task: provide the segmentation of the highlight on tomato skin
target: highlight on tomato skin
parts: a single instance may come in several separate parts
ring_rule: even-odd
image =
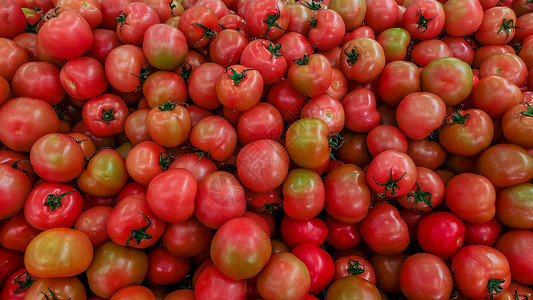
[[[35,299],[49,300],[148,299],[332,300],[341,299],[533,299],[531,259],[533,214],[533,4],[526,0],[4,0],[0,2],[0,285],[0,300]]]

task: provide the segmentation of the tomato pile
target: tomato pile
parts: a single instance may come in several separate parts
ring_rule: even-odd
[[[339,299],[533,299],[533,0],[0,0],[0,300],[195,299],[264,299],[268,300]]]

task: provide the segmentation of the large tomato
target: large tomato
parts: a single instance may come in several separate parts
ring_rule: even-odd
[[[533,242],[533,232],[526,230],[513,230],[506,233],[499,238],[494,247],[503,253],[509,262],[511,272],[512,280],[522,284],[529,285],[533,284],[533,271],[531,265],[527,263],[533,255],[528,249],[531,249]]]
[[[444,300],[449,298],[453,285],[452,275],[448,267],[442,259],[434,255],[426,253],[417,253],[407,258],[402,264],[399,276],[399,282],[401,290],[408,299],[425,299],[429,298],[437,300],[438,299]]]
[[[322,120],[317,118],[307,117],[297,121],[290,126],[286,133],[285,142],[285,146],[292,161],[301,167],[312,169],[320,167],[329,160],[330,154],[328,138],[330,134],[327,124]]]
[[[396,196],[401,196],[407,194],[415,184],[417,175],[416,166],[410,157],[405,153],[395,150],[387,150],[377,155],[370,164],[366,173],[366,179],[370,187],[379,194],[391,197]]]
[[[447,206],[454,214],[467,221],[481,223],[490,221],[495,215],[496,210],[495,206],[496,194],[493,184],[485,177],[479,174],[467,173],[462,173],[452,178],[446,186],[445,199]]]

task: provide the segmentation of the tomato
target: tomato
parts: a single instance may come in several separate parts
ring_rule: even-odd
[[[5,38],[0,38],[0,54],[1,59],[0,62],[3,67],[0,72],[0,76],[4,77],[8,82],[10,82],[18,68],[22,65],[28,62],[30,58],[29,55],[24,48],[20,46],[15,42],[9,39]]]
[[[362,239],[360,232],[358,223],[345,223],[338,221],[329,215],[327,215],[324,220],[326,224],[328,234],[326,240],[327,243],[334,248],[340,250],[344,250],[349,249],[357,245]]]
[[[214,40],[210,43],[209,48],[209,54],[212,61],[220,65],[226,66],[231,65],[238,63],[240,59],[244,49],[247,45],[248,41],[244,34],[234,29],[223,29],[222,31],[218,32]]]
[[[415,184],[409,193],[405,195],[396,198],[399,203],[404,207],[417,213],[425,213],[437,207],[444,198],[445,187],[440,177],[435,172],[430,169],[422,167],[417,167],[417,178]]]
[[[408,140],[408,148],[407,153],[413,160],[415,164],[419,167],[425,167],[434,170],[443,164],[446,158],[447,154],[443,147],[439,143],[433,139],[416,140]]]
[[[509,262],[511,272],[512,280],[525,285],[530,285],[533,283],[533,279],[531,267],[525,262],[531,260],[531,253],[529,250],[533,242],[533,232],[526,230],[513,230],[506,233],[499,238],[494,247],[503,253]]]
[[[212,229],[204,225],[193,216],[186,221],[179,223],[169,223],[166,228],[161,238],[163,245],[174,255],[181,257],[191,257],[199,254],[205,250],[210,246],[213,235]]]
[[[491,247],[480,245],[470,245],[459,250],[453,257],[451,263],[451,271],[453,275],[454,283],[459,292],[470,298],[477,298],[486,299],[497,295],[508,288],[511,282],[511,276],[509,263],[504,255],[499,251]]]
[[[434,212],[436,213],[431,213],[421,219],[418,226],[417,235],[418,242],[424,251],[435,255],[443,259],[450,259],[463,245],[465,238],[465,226],[462,220],[453,214],[448,212]]]
[[[256,276],[267,263],[271,254],[271,246],[269,237],[261,226],[255,221],[246,217],[242,217],[232,219],[222,225],[214,236],[212,241],[210,250],[212,259],[215,266],[225,275],[233,279],[247,279]]]
[[[188,110],[182,106],[170,101],[152,108],[151,111],[147,114],[145,119],[147,131],[151,138],[157,143],[165,147],[175,147],[185,142],[188,138],[191,131],[192,123]]]
[[[210,158],[217,161],[222,161],[228,159],[234,152],[237,142],[237,134],[233,126],[228,121],[221,117],[217,116],[209,116],[200,120],[191,130],[190,137],[190,141],[193,146],[201,150],[208,152]]]
[[[11,274],[5,283],[0,295],[0,299],[5,300],[23,300],[26,295],[28,290],[32,285],[38,278],[29,274],[25,268],[23,268]]]
[[[102,14],[99,2],[94,0],[83,1],[65,0],[59,0],[55,2],[57,8],[59,12],[64,11],[74,11],[80,14],[88,23],[92,29],[94,29],[99,26],[102,21]]]
[[[80,175],[83,170],[85,162],[84,154],[82,149],[76,141],[66,135],[58,133],[50,133],[38,139],[31,148],[30,155],[30,160],[37,175],[46,180],[56,182],[66,182],[74,179]]]
[[[95,249],[101,245],[109,240],[109,236],[107,230],[107,223],[110,213],[111,215],[112,208],[107,206],[94,206],[82,212],[79,216],[74,225],[74,228],[86,234],[90,239],[92,244]]]
[[[519,87],[525,84],[527,79],[527,67],[524,61],[517,55],[510,53],[504,53],[500,54],[496,54],[485,59],[480,66],[479,75],[480,80],[486,76],[495,75],[508,79],[511,83],[516,85]]]
[[[400,129],[394,126],[388,125],[379,125],[370,130],[367,136],[367,145],[371,155],[375,157],[379,154],[387,150],[395,150],[401,152],[406,153],[408,148],[407,139]]]
[[[128,176],[124,160],[121,155],[117,151],[110,149],[102,149],[93,156],[89,161],[86,168],[77,179],[77,184],[81,191],[88,193],[94,196],[109,197],[117,194],[126,183]]]
[[[401,102],[403,98],[409,94],[420,91],[420,72],[418,67],[414,64],[410,62],[400,61],[395,61],[388,63],[380,74],[377,80],[377,91],[380,98],[384,102],[390,105],[396,106]]]
[[[57,131],[59,122],[58,117],[52,107],[47,102],[37,99],[25,97],[19,97],[11,100],[0,107],[0,117],[3,121],[0,131],[0,141],[12,150],[17,151],[29,152],[32,146],[38,139],[47,134]]]
[[[330,133],[327,125],[322,119],[308,117],[299,120],[292,124],[287,131],[285,139],[285,147],[292,161],[301,167],[313,169],[323,165],[328,161],[330,156],[329,147],[330,144],[328,140]]]
[[[147,186],[154,177],[167,170],[170,164],[170,158],[168,153],[164,147],[152,141],[145,141],[136,145],[131,149],[126,158],[126,165],[127,173],[137,182],[143,185]]]
[[[100,246],[95,252],[93,260],[87,271],[88,284],[94,294],[104,298],[109,298],[117,291],[125,287],[142,283],[146,275],[148,267],[148,262],[147,255],[141,250],[130,247],[121,246],[110,241]]]
[[[376,40],[382,46],[386,60],[387,64],[394,61],[403,61],[406,57],[409,44],[410,44],[411,38],[408,31],[402,28],[395,27],[393,28],[389,28],[380,33]]]
[[[315,218],[304,220],[295,220],[286,215],[285,215],[281,223],[281,235],[283,239],[289,247],[294,247],[301,244],[310,243],[319,246],[323,244],[327,236],[327,227],[321,219]]]
[[[152,248],[148,254],[148,262],[147,281],[153,284],[168,284],[180,282],[186,277],[190,269],[190,260],[187,258],[183,258],[173,255],[165,247]]]
[[[316,14],[309,19],[310,27],[311,27],[307,35],[309,40],[314,47],[320,50],[329,50],[338,46],[343,39],[345,31],[345,24],[340,14],[334,10],[330,9],[321,9],[316,12]]]
[[[128,138],[128,139],[134,146],[142,142],[147,141],[151,141],[152,139],[148,133],[146,126],[146,121],[145,123],[146,116],[150,110],[149,108],[141,108],[131,113],[127,118],[124,124],[124,133]]]
[[[471,99],[476,108],[482,109],[484,111],[491,117],[495,119],[499,119],[503,117],[505,113],[510,107],[518,105],[522,99],[522,94],[518,86],[512,83],[504,77],[494,75],[490,75],[480,79],[476,86],[472,88]]]
[[[372,39],[364,37],[359,37],[345,43],[342,47],[342,51],[340,55],[340,59],[341,69],[348,79],[354,80],[359,83],[367,83],[376,79],[383,69],[385,65],[385,56],[383,48],[378,42]]]
[[[145,97],[149,106],[153,108],[157,106],[162,105],[170,101],[175,102],[185,102],[187,98],[187,87],[185,82],[181,76],[173,72],[165,71],[156,71],[147,77],[143,84],[143,94]]]
[[[276,41],[277,44],[281,45],[279,51],[286,61],[288,69],[299,59],[302,58],[306,54],[309,56],[314,53],[312,46],[306,36],[296,32],[290,32],[283,35],[278,39]]]
[[[481,154],[476,165],[477,172],[489,179],[492,184],[497,187],[505,187],[510,186],[528,181],[533,177],[533,167],[532,169],[533,158],[525,149],[517,145],[511,144],[499,144],[490,147]]]
[[[185,34],[189,48],[197,49],[205,47],[209,45],[216,34],[217,22],[218,18],[214,12],[208,8],[203,6],[195,6],[186,10],[180,17],[178,24],[178,29]]]
[[[448,46],[452,51],[454,57],[458,58],[463,61],[470,65],[472,65],[474,57],[474,51],[472,47],[466,39],[462,37],[452,36],[447,36],[442,39]]]
[[[387,150],[377,155],[371,163],[366,173],[366,179],[371,189],[381,194],[389,196],[401,196],[407,194],[415,184],[416,180],[416,167],[411,158],[404,153],[394,150]]]
[[[335,154],[342,162],[350,164],[354,164],[360,167],[364,167],[366,165],[371,162],[371,157],[366,144],[366,135],[347,131],[342,131],[341,134],[344,138],[344,142],[341,147],[337,149]]]
[[[280,113],[272,104],[262,102],[241,114],[237,127],[237,132],[238,138],[242,145],[246,145],[257,140],[266,139],[278,140],[281,136],[283,129],[283,121]]]
[[[228,108],[235,109],[239,111],[245,111],[251,108],[257,104],[261,97],[263,89],[263,79],[260,72],[242,65],[232,65],[225,70],[216,81],[216,94],[221,104]]]
[[[373,267],[376,277],[376,283],[379,288],[384,291],[398,293],[402,293],[399,284],[399,274],[403,261],[409,256],[405,252],[397,255],[384,255],[376,254],[371,257],[370,261]]]
[[[441,58],[452,57],[453,53],[450,47],[443,41],[439,40],[432,39],[422,41],[416,44],[412,50],[411,54],[411,58],[413,62],[422,67],[426,66],[432,61]]]
[[[341,0],[337,1],[333,1],[329,4],[328,8],[333,10],[340,14],[346,26],[346,31],[352,31],[359,27],[363,23],[366,13],[367,9],[367,5],[365,1],[361,0]]]
[[[288,175],[283,184],[283,208],[286,214],[290,217],[297,220],[303,220],[315,217],[324,208],[325,194],[324,185],[319,175],[315,171],[304,169],[293,169]]]
[[[331,82],[332,74],[332,69],[331,64],[325,56],[321,54],[316,53],[310,55],[304,54],[303,57],[298,58],[295,63],[290,66],[287,72],[287,78],[291,84],[292,87],[299,92],[304,94],[309,97],[316,97],[321,95],[328,89]]]
[[[257,286],[259,293],[265,300],[276,299],[303,299],[309,291],[311,284],[311,279],[310,274],[305,264],[293,254],[287,252],[283,252],[272,255],[269,261],[259,274],[257,280]]]
[[[421,90],[424,92],[430,92],[436,94],[444,101],[447,106],[452,106],[458,104],[466,98],[471,92],[473,84],[473,75],[472,70],[468,64],[457,58],[453,57],[437,58],[429,63],[420,73]]]
[[[445,20],[444,29],[447,33],[453,36],[466,36],[475,32],[481,25],[483,18],[483,8],[479,1],[469,0],[451,0],[444,3]]]
[[[502,232],[502,224],[495,217],[489,221],[484,223],[477,223],[465,222],[465,241],[464,245],[480,245],[493,246],[496,242]]]
[[[4,200],[1,202],[0,209],[0,220],[6,219],[15,215],[22,211],[24,207],[26,199],[31,190],[31,183],[27,176],[21,171],[4,164],[0,164],[0,190],[4,196]]]
[[[375,274],[371,264],[364,258],[360,256],[354,255],[349,255],[340,257],[335,260],[335,271],[333,279],[336,281],[341,278],[349,276],[357,276],[362,278],[368,281],[373,284],[377,283],[376,282]]]
[[[150,72],[143,50],[137,46],[128,44],[119,46],[110,51],[105,60],[105,73],[110,85],[121,92],[131,92],[140,90],[141,87]]]
[[[379,291],[375,285],[357,276],[348,276],[335,281],[328,289],[326,295],[326,300],[337,300],[350,298],[355,299],[362,299],[375,300],[382,299]]]
[[[376,109],[376,100],[374,95],[369,89],[355,89],[349,93],[343,98],[342,103],[346,118],[345,127],[353,131],[360,132],[367,132],[378,125],[381,119],[379,113]]]
[[[26,295],[27,299],[45,300],[46,299],[79,299],[81,300],[86,299],[86,290],[82,282],[76,277],[64,277],[60,278],[41,278],[36,280],[29,289]]]
[[[533,289],[527,286],[520,284],[517,283],[513,281],[509,286],[509,288],[501,293],[496,297],[493,299],[502,300],[512,300],[516,299],[516,297],[524,299],[527,297],[528,299],[532,297],[533,297]]]
[[[403,15],[402,22],[402,27],[408,31],[412,39],[417,41],[428,40],[437,36],[442,30],[445,24],[445,12],[442,4],[437,1],[431,0],[423,0],[415,3],[407,8]]]
[[[211,297],[229,299],[244,299],[247,290],[246,287],[246,283],[242,280],[236,279],[232,279],[223,274],[216,266],[210,266],[201,272],[201,273],[195,286],[195,295],[196,299],[207,299]]]
[[[304,95],[293,88],[290,83],[288,79],[283,79],[271,86],[268,92],[267,97],[267,102],[271,104],[278,110],[281,115],[284,122],[291,123],[299,119],[301,110],[307,101],[306,100]]]
[[[334,273],[334,262],[330,255],[324,250],[315,245],[309,244],[302,244],[292,249],[290,253],[294,255],[304,263],[309,271],[311,279],[311,285],[309,291],[310,294],[316,294],[324,290],[329,285]]]
[[[72,227],[76,221],[82,210],[83,206],[83,200],[78,191],[67,185],[56,183],[42,183],[34,188],[27,198],[25,205],[25,216],[29,223],[34,227],[40,230],[45,230],[60,227]]]
[[[445,122],[439,132],[439,140],[441,144],[449,153],[458,155],[469,156],[477,154],[486,149],[491,143],[494,133],[494,127],[491,119],[489,115],[480,109],[472,109],[468,110],[461,110],[455,111],[450,115],[445,118]]]
[[[405,250],[409,243],[409,235],[407,225],[404,220],[400,217],[399,211],[391,205],[385,202],[379,202],[381,203],[376,203],[371,207],[367,216],[360,224],[361,233],[364,241],[375,251],[380,254],[387,255],[393,255],[398,254]],[[387,227],[381,226],[385,221],[388,225]]]
[[[240,63],[245,66],[258,70],[262,77],[265,85],[270,85],[281,79],[287,70],[287,62],[284,56],[280,53],[282,45],[273,43],[264,39],[255,39],[248,43],[244,48],[240,59]]]
[[[184,34],[176,28],[172,26],[164,24],[153,24],[145,30],[143,38],[143,50],[147,60],[153,66],[161,70],[174,70],[184,62],[187,55],[188,49],[186,46],[186,39]]]
[[[504,188],[498,193],[496,200],[496,215],[499,221],[500,221],[505,225],[515,229],[529,229],[533,227],[533,211],[530,202],[527,200],[533,192],[533,185],[530,183],[524,183]]]
[[[271,40],[276,40],[285,33],[289,23],[289,14],[287,9],[287,5],[283,2],[275,0],[259,0],[257,1],[252,1],[249,3],[243,16],[246,24],[246,29],[250,34],[252,36],[256,38],[267,38]]]
[[[5,38],[12,38],[18,34],[23,32],[26,27],[26,18],[24,14],[21,9],[20,5],[14,0],[9,0],[2,3],[3,4],[0,8],[0,12],[2,21],[1,23],[0,37]]]
[[[103,65],[97,60],[91,57],[85,56],[69,60],[61,69],[60,76],[61,85],[69,95],[75,98],[84,100],[94,98],[102,94],[107,89],[107,82]]]
[[[485,177],[481,175],[469,173],[462,173],[452,178],[447,184],[445,196],[447,206],[452,212],[464,220],[472,222],[481,223],[488,222],[494,217],[496,209],[494,204],[496,199],[496,195],[493,184]]]
[[[478,42],[484,45],[502,45],[512,40],[515,34],[516,14],[512,9],[506,6],[495,6],[484,11],[482,21],[480,27],[476,30],[475,37]]]
[[[97,60],[103,65],[105,64],[105,61],[109,52],[120,45],[122,45],[116,34],[114,30],[98,28],[93,31],[93,41],[91,47],[83,54],[89,57],[95,58]]]
[[[15,95],[19,97],[27,97],[41,99],[51,104],[49,105],[55,105],[61,102],[65,96],[65,91],[60,82],[60,71],[57,67],[50,63],[42,61],[35,62],[29,62],[24,64],[18,68],[13,77],[11,84],[12,90]]]
[[[29,243],[35,236],[41,232],[41,231],[32,226],[26,219],[23,213],[19,214],[4,220],[0,229],[0,244],[4,248],[20,252],[24,252],[26,248]]]
[[[229,173],[222,171],[218,171],[210,174],[198,184],[197,196],[195,200],[195,210],[194,215],[203,223],[208,227],[216,229],[229,220],[243,215],[246,208],[246,202],[243,188],[235,178]]]
[[[530,104],[526,102],[510,106],[505,112],[502,119],[503,134],[507,140],[517,145],[527,148],[533,147],[531,140],[525,137],[530,136],[533,126],[533,109]]]
[[[145,287],[138,285],[136,286],[131,286],[125,287],[116,292],[110,299],[117,300],[125,300],[135,298],[133,299],[146,300],[155,300],[156,298],[153,292],[149,289]]]
[[[400,287],[405,296],[411,299],[425,299],[429,297],[432,299],[449,299],[453,285],[452,275],[444,261],[440,258],[434,255],[426,253],[417,253],[407,258],[402,264],[399,276],[399,281]]]
[[[162,235],[166,225],[166,222],[159,218],[150,208],[147,202],[145,195],[137,194],[139,195],[131,195],[125,198],[113,208],[113,210],[109,216],[107,224],[107,231],[112,241],[120,245],[124,245],[136,248],[146,248],[154,244]]]
[[[64,228],[54,228],[45,231],[37,235],[29,244],[26,250],[24,259],[26,267],[30,273],[38,277],[44,278],[57,277],[66,277],[78,275],[86,270],[91,262],[93,257],[93,248],[90,239],[82,232],[76,229]]]

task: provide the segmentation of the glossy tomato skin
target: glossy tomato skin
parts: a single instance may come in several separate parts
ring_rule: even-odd
[[[221,117],[217,116],[209,116],[202,119],[191,129],[190,138],[191,144],[200,150],[207,151],[212,159],[218,161],[222,161],[228,159],[234,152],[237,142],[237,134],[235,129],[228,121]]]
[[[26,50],[15,42],[9,39],[5,38],[0,38],[0,52],[2,58],[0,61],[4,67],[0,72],[0,76],[4,77],[10,83],[17,69],[22,65],[30,60],[29,55]]]
[[[283,208],[286,214],[292,218],[298,220],[305,220],[316,216],[324,208],[325,194],[324,183],[318,174],[312,170],[302,169],[293,169],[288,175],[283,185]]]
[[[465,226],[462,220],[451,213],[445,212],[435,212],[424,217],[418,224],[417,237],[418,242],[424,251],[435,255],[444,260],[449,259],[462,247],[465,239]]]
[[[417,177],[415,185],[407,195],[397,197],[397,201],[404,207],[416,213],[425,213],[437,207],[444,198],[445,188],[444,184],[439,176],[433,171],[427,168],[421,167],[417,167]]]
[[[77,299],[84,300],[87,296],[86,290],[81,280],[76,277],[63,277],[59,278],[41,278],[36,280],[26,294],[26,299],[46,299],[48,296],[51,300],[55,294],[56,299]]]
[[[462,173],[452,178],[448,183],[446,187],[445,198],[447,206],[452,212],[464,220],[472,222],[482,223],[490,221],[494,217],[496,210],[495,206],[496,194],[493,184],[485,177],[481,175],[470,173]]]
[[[83,119],[89,131],[98,136],[109,136],[121,133],[124,131],[124,125],[129,114],[129,113],[126,103],[119,97],[113,94],[104,94],[86,102],[83,107],[82,113]]]
[[[444,120],[446,112],[446,105],[442,99],[439,96],[432,93],[422,92],[415,92],[407,95],[399,104],[396,111],[396,118],[399,127],[406,136],[414,140],[420,140],[429,136],[435,129],[439,128]],[[418,122],[413,122],[413,119],[420,121]]]
[[[423,0],[415,3],[407,8],[402,17],[402,27],[408,31],[413,40],[421,41],[431,39],[437,36],[442,30],[445,24],[445,12],[441,2],[430,0]]]
[[[116,150],[110,149],[102,149],[93,156],[89,162],[86,169],[83,171],[77,179],[77,183],[80,190],[94,196],[107,197],[113,196],[117,194],[127,182],[128,176],[124,159]]]
[[[94,258],[87,270],[88,283],[91,290],[95,295],[105,298],[110,298],[116,292],[124,287],[132,285],[141,284],[146,275],[148,267],[148,262],[147,255],[142,251],[131,247],[121,246],[109,241],[99,247],[95,252]]]
[[[333,277],[334,271],[334,262],[330,255],[323,249],[315,245],[309,244],[302,244],[295,247],[290,252],[304,263],[309,271],[311,278],[311,285],[309,291],[310,294],[316,294],[322,291],[328,286]]]
[[[122,92],[131,92],[140,90],[143,82],[139,80],[147,74],[141,74],[141,70],[145,73],[148,72],[146,58],[142,49],[137,46],[128,44],[126,45],[120,45],[109,52],[105,61],[105,71],[109,84],[116,89]]]
[[[399,282],[403,293],[410,299],[424,299],[428,297],[432,299],[448,299],[452,290],[453,284],[452,275],[444,261],[440,258],[434,255],[426,253],[417,253],[407,258],[402,265],[399,276]]]
[[[288,79],[294,89],[310,97],[316,97],[321,95],[328,89],[331,82],[332,74],[332,69],[331,64],[325,56],[321,54],[316,53],[310,55],[304,54],[304,57],[299,57],[297,61],[288,68],[287,75]]]
[[[334,281],[332,285],[328,288],[326,296],[326,300],[333,300],[350,298],[355,299],[360,299],[377,300],[382,298],[379,291],[375,285],[357,276],[348,276],[335,281]]]
[[[507,79],[502,76],[494,75],[491,75],[481,78],[472,91],[471,100],[475,107],[481,109],[495,119],[499,119],[503,117],[505,113],[509,108],[520,104],[522,98],[522,94],[518,86],[512,83]]]
[[[6,219],[15,215],[22,211],[24,207],[26,199],[31,190],[31,186],[32,184],[24,173],[5,164],[0,164],[0,170],[2,171],[0,174],[0,190],[4,196],[4,201],[1,202],[0,211],[0,219]]]
[[[390,125],[378,125],[368,132],[367,139],[367,146],[370,153],[374,158],[379,154],[387,150],[395,150],[406,154],[408,148],[407,139],[403,132],[397,127]]]
[[[273,43],[264,39],[256,39],[248,43],[245,47],[242,52],[240,63],[248,67],[257,69],[262,75],[265,85],[270,85],[281,79],[287,70],[287,60],[279,53],[282,45]]]
[[[293,247],[306,243],[310,243],[319,246],[323,244],[327,236],[327,227],[322,219],[314,218],[306,220],[295,220],[285,215],[281,223],[281,234],[283,241],[287,243],[288,246]]]
[[[528,200],[533,192],[533,185],[529,182],[520,184],[504,188],[498,193],[496,201],[496,216],[503,224],[514,229],[528,229],[533,227],[533,210],[529,200]]]
[[[72,11],[59,12],[59,15],[48,20],[39,31],[38,36],[38,43],[48,52],[52,55],[59,58],[68,59],[75,58],[81,55],[90,48],[93,38],[91,27],[81,15]]]
[[[364,219],[367,215],[370,207],[371,199],[371,194],[364,177],[364,172],[357,165],[347,164],[337,168],[328,174],[324,179],[324,184],[326,196],[324,209],[334,218],[339,221],[346,223],[357,223]]]
[[[154,177],[168,169],[168,165],[167,161],[169,161],[168,153],[166,149],[153,141],[144,141],[134,146],[129,152],[125,162],[128,174],[137,182],[142,185],[147,186]]]
[[[182,281],[190,270],[190,259],[176,256],[172,254],[164,247],[155,247],[148,254],[148,262],[147,281],[153,284],[169,284]]]
[[[363,23],[366,13],[367,9],[367,5],[365,1],[357,0],[343,0],[339,1],[331,1],[328,8],[333,10],[340,14],[343,19],[346,26],[346,31],[352,31],[359,27]]]
[[[29,274],[25,268],[18,270],[9,276],[2,290],[1,289],[0,299],[5,300],[23,300],[31,286],[38,278]]]
[[[533,162],[533,157],[527,153],[524,148],[514,144],[499,144],[490,147],[481,154],[476,164],[476,169],[478,173],[488,178],[495,187],[506,187],[525,182],[533,178],[533,168],[531,167]]]
[[[195,6],[186,10],[180,17],[178,24],[178,29],[185,34],[189,48],[198,49],[208,46],[211,42],[215,33],[215,29],[218,25],[217,21],[218,19],[214,12],[205,6]]]
[[[107,230],[107,222],[113,208],[108,206],[94,206],[82,212],[79,216],[74,225],[74,228],[81,231],[87,235],[90,239],[92,244],[95,249],[101,245],[109,240],[109,236]]]
[[[354,80],[359,83],[365,84],[370,82],[377,78],[385,66],[386,61],[383,47],[376,41],[372,39],[364,37],[360,37],[347,42],[342,47],[340,58],[341,69],[348,79]]]
[[[533,242],[533,232],[526,230],[513,230],[506,233],[499,238],[494,247],[503,253],[509,262],[511,272],[512,280],[525,285],[529,285],[533,284],[533,272],[530,265],[526,261],[530,261],[532,254],[529,250]]]
[[[243,16],[246,23],[246,29],[253,37],[260,38],[268,38],[272,40],[276,40],[285,33],[289,23],[289,15],[286,3],[274,0],[261,0],[259,1],[254,1],[249,4]],[[267,22],[268,19],[274,19],[268,16],[277,16],[274,21]]]
[[[516,14],[510,7],[502,6],[498,6],[484,10],[483,19],[480,26],[475,33],[475,37],[478,42],[484,45],[503,45],[510,41],[514,37],[516,28],[508,26],[498,33],[504,19],[511,24],[516,24]]]
[[[232,279],[223,274],[216,266],[210,266],[201,272],[195,286],[195,295],[196,299],[207,299],[213,297],[217,298],[236,299],[244,299],[247,290],[246,287],[246,283],[242,280]]]
[[[407,225],[404,220],[400,217],[399,211],[391,205],[385,202],[380,202],[374,204],[366,217],[360,224],[361,233],[364,241],[375,251],[380,254],[387,255],[393,255],[398,254],[405,250],[409,243],[409,234]],[[388,226],[386,228],[380,225],[387,221]]]
[[[256,105],[260,100],[263,90],[264,83],[263,78],[260,72],[242,65],[233,65],[228,67],[225,72],[221,74],[216,83],[216,91],[218,99],[225,107],[238,110],[239,111],[245,111]]]
[[[39,185],[34,188],[28,197],[25,204],[25,215],[29,223],[34,227],[40,230],[45,230],[58,227],[72,227],[76,221],[82,210],[83,206],[83,199],[77,190],[65,184],[53,183],[46,182]]]
[[[48,181],[57,182],[66,182],[74,179],[82,173],[85,161],[83,151],[79,144],[73,139],[66,135],[58,133],[51,133],[42,137],[34,143],[30,152],[30,160],[37,175]]]
[[[468,97],[472,89],[473,83],[473,73],[471,68],[466,62],[454,57],[444,57],[442,58],[437,58],[424,67],[420,73],[421,90],[424,92],[430,92],[436,94],[444,101],[447,106],[451,106],[456,105]]]
[[[357,255],[348,255],[346,256],[342,256],[336,259],[334,263],[335,269],[333,280],[337,280],[344,277],[351,276],[357,276],[362,278],[368,281],[373,284],[377,283],[374,271],[372,266],[367,259]]]
[[[194,215],[203,223],[207,226],[215,229],[219,228],[227,221],[235,217],[243,216],[246,208],[246,202],[243,188],[237,180],[229,173],[222,171],[218,171],[210,174],[198,184],[197,196],[195,200],[195,211]]]
[[[416,181],[416,167],[411,158],[404,153],[396,150],[387,150],[377,155],[371,163],[366,173],[366,179],[371,189],[375,191],[379,194],[390,196],[401,196],[407,194],[414,185]]]
[[[463,248],[454,255],[451,262],[451,271],[453,275],[454,283],[459,292],[470,298],[479,298],[486,299],[490,296],[496,296],[510,285],[511,281],[511,274],[508,260],[501,252],[494,248],[481,245],[472,245]],[[501,289],[493,288],[497,284]],[[491,287],[488,286],[489,282],[493,282]]]
[[[287,131],[285,141],[285,146],[292,161],[301,167],[312,169],[319,167],[329,160],[329,146],[328,137],[330,132],[326,123],[322,119],[308,117],[308,118],[301,119],[292,124]]]
[[[51,104],[49,105],[55,105],[61,102],[65,96],[65,91],[60,82],[60,70],[51,63],[43,61],[39,61],[35,62],[28,62],[18,68],[13,77],[11,84],[12,90],[15,95],[19,97],[27,97],[41,99]]]
[[[143,50],[148,61],[151,65],[161,70],[173,70],[175,69],[184,62],[188,52],[185,35],[175,27],[165,24],[154,24],[146,29],[143,38]]]
[[[283,183],[288,173],[290,159],[288,154],[281,144],[272,140],[266,139],[252,142],[241,149],[237,157],[237,169],[240,181],[248,188],[257,192],[266,192],[275,189]]]
[[[41,278],[76,276],[86,270],[91,262],[93,257],[93,248],[90,239],[82,232],[77,229],[64,228],[55,228],[44,231],[38,235],[31,241],[26,250],[24,259],[26,267],[30,273]]]
[[[479,223],[465,222],[465,246],[470,245],[480,245],[493,246],[502,233],[502,223],[496,218],[494,218],[489,221],[484,223]]]
[[[170,101],[152,108],[148,114],[146,115],[145,122],[148,133],[153,140],[160,145],[166,147],[177,147],[186,141],[191,131],[192,123],[189,111],[184,107]]]
[[[60,77],[61,84],[67,93],[73,97],[79,99],[87,99],[94,98],[102,94],[106,89],[108,84],[105,76],[105,72],[103,66],[99,61],[91,57],[83,56],[81,57],[69,60],[61,69],[60,73]]]
[[[154,244],[162,235],[166,225],[166,222],[159,218],[150,208],[147,202],[145,195],[137,194],[139,195],[131,195],[125,198],[113,208],[108,220],[107,227],[108,234],[112,241],[120,245],[124,245],[141,249],[146,248]]]
[[[11,100],[0,107],[0,117],[3,121],[3,125],[0,129],[0,141],[12,150],[16,151],[29,152],[33,144],[40,138],[46,134],[56,132],[59,125],[59,120],[57,115],[51,106],[46,102],[39,99],[24,97],[19,97]]]
[[[259,274],[257,280],[257,287],[260,295],[265,299],[303,299],[308,292],[311,285],[311,279],[309,271],[303,262],[294,255],[288,252],[283,252],[272,255],[269,261]]]
[[[0,245],[7,249],[16,251],[20,252],[24,252],[26,248],[29,243],[35,236],[42,231],[33,227],[26,219],[23,213],[21,213],[7,219],[3,220],[2,225],[0,228]]]
[[[483,8],[479,1],[465,0],[456,0],[452,1],[448,1],[444,4],[445,20],[444,30],[452,36],[464,36],[472,34],[478,29],[482,22],[483,16]]]
[[[269,237],[263,228],[253,219],[246,217],[238,217],[230,220],[223,224],[214,236],[210,249],[211,257],[215,266],[225,275],[235,280],[252,278],[257,275],[270,259],[272,248]]]
[[[511,142],[517,145],[521,146],[525,148],[533,148],[533,142],[529,139],[525,138],[532,134],[533,130],[533,118],[529,112],[531,110],[527,103],[521,103],[509,107],[503,115],[502,122],[503,133],[506,139]]]
[[[205,251],[210,246],[213,235],[213,230],[209,228],[199,221],[196,217],[193,216],[186,221],[179,223],[169,223],[166,228],[162,236],[161,240],[164,246],[173,254],[180,257],[193,257]]]

